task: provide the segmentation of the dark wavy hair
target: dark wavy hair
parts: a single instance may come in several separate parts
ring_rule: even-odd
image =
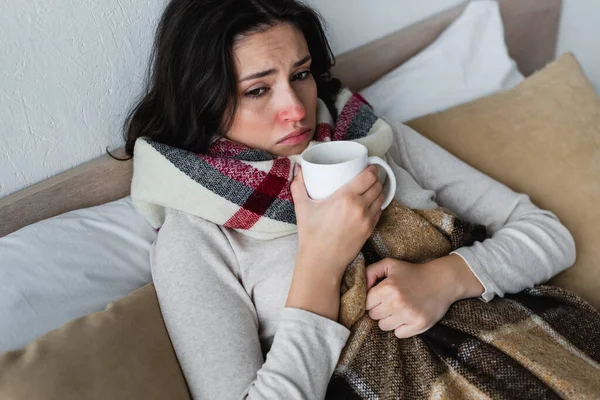
[[[340,80],[331,77],[330,71],[335,59],[325,35],[320,16],[308,6],[296,0],[171,0],[164,12],[157,28],[147,85],[143,97],[130,113],[125,121],[126,151],[132,157],[135,141],[142,136],[166,144],[198,153],[205,153],[214,140],[224,136],[229,129],[238,104],[237,78],[234,70],[233,49],[234,40],[238,37],[264,31],[281,22],[291,23],[304,34],[312,60],[311,71],[316,81],[318,97],[322,99],[336,119],[334,100],[341,87]]]

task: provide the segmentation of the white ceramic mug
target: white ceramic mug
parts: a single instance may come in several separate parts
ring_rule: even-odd
[[[395,176],[389,165],[382,159],[376,156],[368,157],[368,149],[360,143],[349,141],[333,141],[314,145],[305,150],[301,156],[301,164],[305,185],[309,196],[313,199],[324,199],[349,182],[363,171],[369,164],[377,164],[384,168],[388,176],[389,186],[382,208],[385,209],[393,200],[396,189],[396,181]]]

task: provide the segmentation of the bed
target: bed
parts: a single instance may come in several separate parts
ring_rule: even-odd
[[[71,211],[105,204],[130,195],[133,161],[117,161],[108,155],[104,155],[40,183],[0,199],[0,238],[34,223]],[[454,22],[466,7],[465,3],[338,56],[333,74],[352,90],[357,91],[368,87],[427,48],[448,26]],[[113,365],[115,359],[108,359],[109,348],[113,349],[113,356],[118,353],[127,354],[131,347],[148,339],[139,337],[125,338],[115,345],[76,338],[69,344],[56,337],[61,335],[60,331],[27,352],[3,358],[0,353],[0,397],[5,393],[20,393],[23,398],[46,398],[32,396],[24,388],[32,373],[39,382],[36,389],[38,394],[51,389],[58,399],[60,391],[56,376],[52,375],[52,369],[64,368],[51,356],[57,353],[71,362],[71,373],[87,377],[92,374],[82,366],[80,371],[74,371],[81,365],[78,359],[83,351],[89,357],[96,357],[97,366]],[[504,27],[504,37],[511,58],[515,60],[520,72],[527,77],[554,61],[562,4],[562,0],[498,0]],[[122,394],[131,386],[146,389],[145,398],[188,398],[187,391],[169,392],[175,382],[185,389],[185,384],[172,351],[158,354],[144,354],[136,361],[137,375],[127,376],[128,381],[113,383],[113,388],[97,386],[84,386],[91,391],[96,390],[97,398],[116,398],[109,391],[121,390],[120,397],[131,398]],[[140,321],[120,321],[128,333],[147,322],[143,319],[148,307],[135,303],[135,299],[147,294],[146,286],[130,299],[129,307],[140,316]],[[598,169],[600,173],[600,140],[594,146],[586,145],[590,152],[582,155],[581,160],[598,159],[593,170],[580,179],[586,179]],[[93,317],[92,326],[106,326],[106,321],[123,311],[123,303],[105,315]],[[570,279],[589,283],[591,274],[585,271],[572,274]],[[15,367],[18,356],[40,365],[47,363],[46,370],[22,363]],[[90,324],[90,320],[68,327],[64,331],[82,329]],[[4,389],[3,378],[23,382]],[[163,371],[148,371],[148,365],[168,365]],[[154,381],[145,388],[147,374],[155,372]],[[590,259],[596,253],[583,246],[583,254]],[[586,193],[590,199],[594,198],[591,192],[600,193],[600,189],[597,184],[592,191]],[[10,366],[9,375],[3,376],[2,365]],[[122,149],[111,152],[118,157],[125,155]],[[595,276],[600,277],[600,266],[595,265]],[[586,291],[594,290],[595,284],[587,284]],[[159,316],[152,324],[163,324]],[[160,340],[169,343],[169,338],[165,335]],[[154,346],[159,344],[146,342],[145,346]],[[95,333],[93,338],[101,338],[101,333]],[[491,175],[502,181],[502,176]],[[600,217],[597,211],[592,218]],[[62,343],[64,348],[58,347],[57,343]]]

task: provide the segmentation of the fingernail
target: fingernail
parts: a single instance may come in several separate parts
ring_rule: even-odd
[[[296,163],[296,164],[294,165],[293,174],[294,179],[297,175],[299,170],[299,164]]]

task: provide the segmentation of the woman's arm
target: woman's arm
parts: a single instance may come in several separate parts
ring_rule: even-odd
[[[310,311],[333,320],[338,320],[340,296],[340,287],[343,274],[349,264],[356,256],[373,231],[382,213],[381,209],[384,199],[382,192],[383,187],[377,176],[377,168],[371,165],[351,181],[325,200],[311,200],[306,190],[301,168],[298,166],[291,186],[298,228],[298,247],[296,263],[286,305]]]
[[[301,309],[287,307],[282,310],[280,322],[266,361],[263,357],[258,335],[258,321],[254,305],[242,286],[236,257],[227,239],[216,225],[188,215],[179,213],[169,215],[160,231],[152,253],[152,272],[163,317],[192,396],[199,399],[238,399],[245,395],[250,399],[314,399],[323,397],[339,356],[349,334],[348,330],[334,321]]]
[[[396,139],[390,153],[395,162],[406,169],[422,187],[431,191],[431,196],[440,205],[449,209],[465,220],[485,225],[491,238],[453,252],[463,258],[484,287],[483,299],[489,301],[496,295],[502,296],[506,293],[516,293],[526,288],[545,281],[573,264],[575,260],[575,246],[572,236],[553,213],[539,208],[532,203],[527,195],[514,192],[504,185],[473,168],[409,127],[397,122],[394,126]]]

